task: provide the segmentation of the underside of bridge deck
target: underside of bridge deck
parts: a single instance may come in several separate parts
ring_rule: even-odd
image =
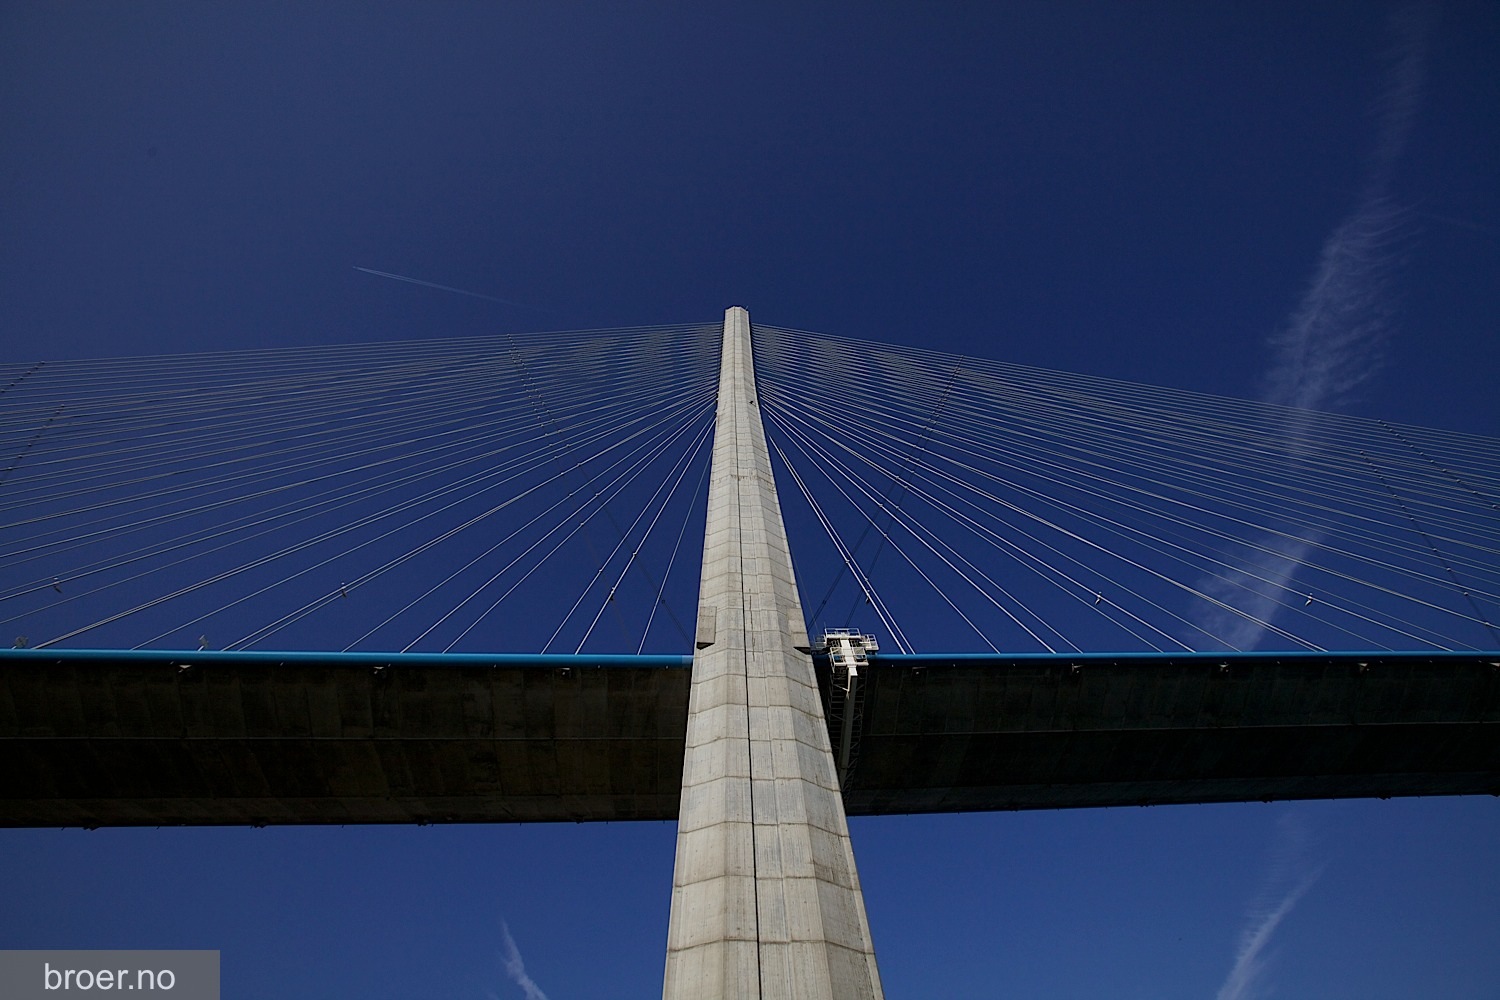
[[[0,650],[0,826],[55,826],[668,820],[677,816],[690,676],[689,658],[437,658],[325,654],[141,653]],[[1375,653],[1146,656],[876,656],[862,689],[862,737],[842,791],[849,815],[1338,797],[1500,793],[1500,654]]]

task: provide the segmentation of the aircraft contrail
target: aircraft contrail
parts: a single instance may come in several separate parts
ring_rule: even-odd
[[[1288,408],[1281,431],[1286,464],[1292,467],[1309,459],[1306,433],[1313,418],[1306,412],[1336,407],[1377,373],[1387,332],[1386,280],[1395,258],[1389,247],[1398,237],[1402,214],[1388,196],[1394,170],[1407,144],[1421,99],[1428,26],[1418,10],[1407,10],[1392,20],[1401,55],[1394,65],[1380,107],[1380,131],[1358,203],[1325,240],[1313,280],[1285,328],[1270,339],[1276,358],[1265,385],[1265,401]],[[1254,547],[1270,559],[1256,571],[1236,570],[1204,583],[1202,589],[1237,610],[1215,609],[1204,616],[1204,627],[1232,649],[1253,650],[1264,636],[1276,630],[1273,621],[1289,599],[1295,602],[1294,577],[1324,536],[1310,526],[1300,540],[1265,534]]]
[[[1266,968],[1266,951],[1277,928],[1321,874],[1321,868],[1311,868],[1305,856],[1306,833],[1295,814],[1285,814],[1279,823],[1272,863],[1258,900],[1252,906],[1242,933],[1234,964],[1216,996],[1216,1000],[1248,1000],[1261,995],[1260,981]]]
[[[508,977],[524,991],[527,1000],[547,1000],[545,993],[539,988],[526,972],[523,960],[507,926],[502,922],[503,943],[505,947],[505,967]]]
[[[450,286],[389,272],[353,265],[354,269],[369,274],[431,288],[469,296],[525,309],[533,309],[537,308],[507,299]]]

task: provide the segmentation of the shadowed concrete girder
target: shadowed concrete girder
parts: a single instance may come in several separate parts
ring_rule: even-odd
[[[692,675],[664,989],[665,1000],[707,1000],[711,998],[876,998],[882,995],[830,745],[755,394],[748,312],[737,306],[726,311],[699,606],[699,631]]]
[[[678,812],[690,680],[689,657],[620,658],[0,650],[0,826],[486,822],[675,819]],[[1500,793],[1500,652],[1082,656],[877,656],[863,675],[865,736],[843,792],[848,815],[1379,796]]]
[[[842,789],[848,815],[1304,799],[1500,793],[1500,652],[1373,653],[1330,653],[879,656],[862,675],[864,726],[861,751]]]
[[[0,826],[491,822],[671,819],[677,815],[690,660],[686,657],[518,657],[514,656],[4,650],[0,652]]]

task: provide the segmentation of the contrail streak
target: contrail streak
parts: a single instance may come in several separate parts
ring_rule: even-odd
[[[1269,910],[1255,915],[1243,932],[1235,963],[1216,996],[1216,1000],[1248,1000],[1256,995],[1256,987],[1266,964],[1263,953],[1280,923],[1311,886],[1313,879],[1309,878],[1293,888]]]
[[[1402,213],[1391,202],[1388,193],[1395,167],[1406,147],[1421,98],[1427,27],[1419,12],[1408,9],[1392,22],[1400,44],[1400,57],[1394,65],[1381,103],[1380,130],[1357,205],[1324,242],[1315,276],[1284,331],[1272,340],[1279,359],[1269,378],[1266,395],[1270,402],[1302,409],[1317,409],[1339,404],[1349,392],[1373,375],[1379,363],[1379,349],[1386,331],[1383,284],[1393,260],[1389,248],[1396,235]]]
[[[1216,1000],[1249,1000],[1258,995],[1258,985],[1267,964],[1266,950],[1277,928],[1320,875],[1320,870],[1309,870],[1304,851],[1305,832],[1294,816],[1288,813],[1279,824],[1278,839],[1271,868],[1261,892],[1261,899],[1252,907],[1241,935],[1234,965],[1216,995]]]
[[[508,977],[523,990],[526,1000],[548,1000],[547,996],[526,973],[524,962],[506,924],[502,923],[505,971]],[[500,1000],[496,994],[491,991],[487,993],[489,1000]]]
[[[455,293],[524,309],[537,309],[530,306],[507,299],[436,283],[416,278],[355,265],[354,269],[365,273],[390,279],[410,283],[421,286]]]
[[[1387,298],[1384,287],[1402,215],[1387,195],[1394,169],[1407,144],[1421,96],[1428,24],[1419,12],[1408,9],[1392,20],[1400,51],[1380,104],[1380,130],[1357,204],[1325,240],[1313,279],[1284,329],[1270,340],[1276,357],[1264,388],[1266,401],[1289,408],[1282,423],[1281,444],[1289,470],[1305,463],[1313,456],[1307,435],[1312,411],[1336,407],[1378,370],[1387,329]],[[1217,609],[1206,614],[1203,627],[1233,649],[1250,650],[1273,628],[1272,623],[1285,602],[1296,600],[1292,590],[1296,573],[1323,538],[1323,532],[1309,525],[1297,541],[1267,534],[1255,548],[1270,551],[1272,557],[1254,573],[1235,571],[1200,587],[1240,613]]]

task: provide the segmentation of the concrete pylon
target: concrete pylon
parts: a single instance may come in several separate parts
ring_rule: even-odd
[[[881,999],[882,993],[845,815],[758,407],[756,403],[749,314],[734,306],[726,314],[685,755],[663,1000],[730,998]]]

